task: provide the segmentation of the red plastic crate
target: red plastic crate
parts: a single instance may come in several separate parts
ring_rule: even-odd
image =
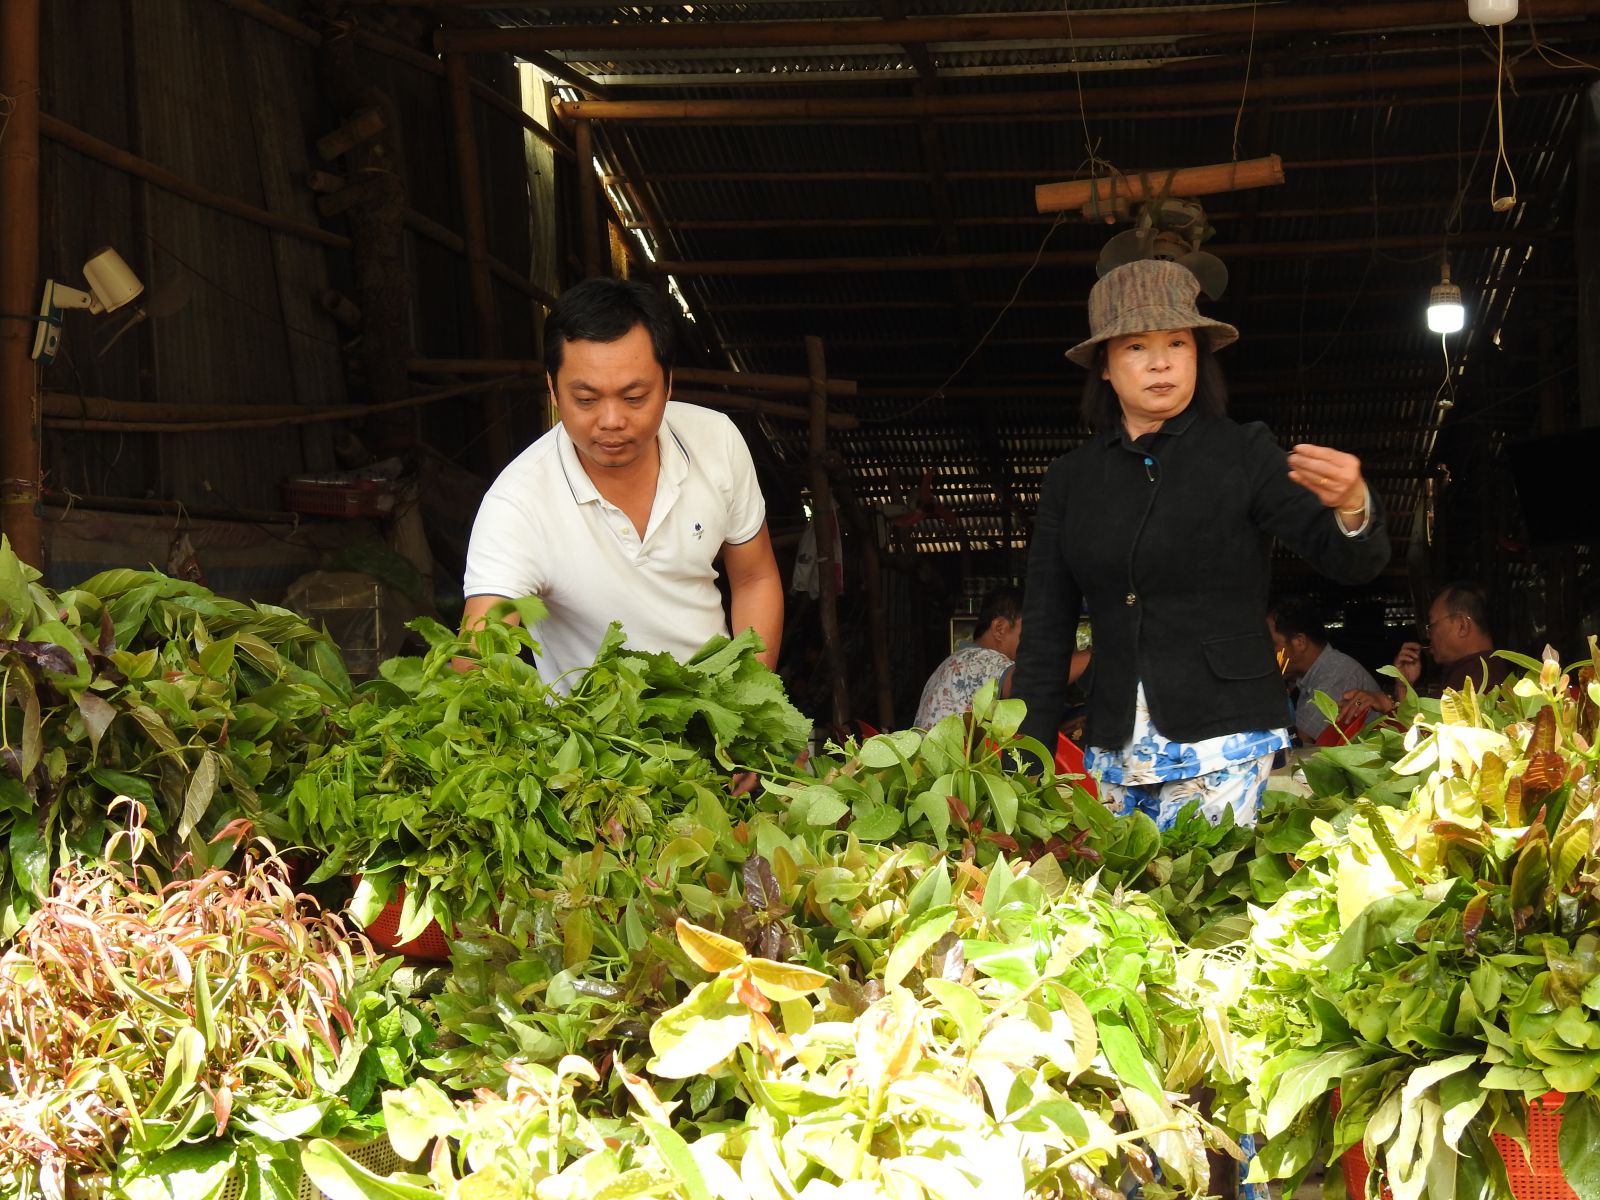
[[[363,931],[375,948],[411,959],[433,962],[447,962],[450,957],[449,942],[437,921],[431,921],[414,940],[402,942],[397,939],[405,893],[404,885],[397,885],[395,899],[386,905]]]
[[[1560,1163],[1559,1138],[1562,1117],[1560,1111],[1565,1099],[1563,1093],[1549,1092],[1531,1103],[1528,1124],[1531,1164],[1525,1161],[1519,1147],[1507,1137],[1495,1135],[1494,1140],[1504,1160],[1512,1193],[1519,1200],[1576,1200],[1576,1194],[1566,1182]],[[1341,1156],[1347,1193],[1351,1200],[1363,1200],[1370,1168],[1362,1144],[1358,1142]],[[1383,1200],[1391,1200],[1386,1186],[1382,1191]],[[1335,1112],[1338,1103],[1335,1093]]]
[[[282,502],[286,510],[297,513],[348,519],[383,517],[393,512],[396,496],[393,483],[386,480],[366,480],[339,482],[297,478],[283,480],[281,487]]]

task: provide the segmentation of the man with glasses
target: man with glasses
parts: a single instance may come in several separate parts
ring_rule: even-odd
[[[1446,690],[1460,690],[1469,677],[1479,692],[1497,686],[1509,675],[1511,663],[1493,655],[1495,644],[1489,620],[1487,594],[1483,586],[1463,580],[1446,585],[1434,596],[1422,631],[1434,668],[1425,675],[1422,644],[1410,640],[1402,645],[1393,664],[1410,685],[1424,695],[1439,696]],[[1394,712],[1405,691],[1397,680],[1392,695],[1377,691],[1353,690],[1345,694],[1339,717],[1342,723],[1369,708],[1382,713]]]

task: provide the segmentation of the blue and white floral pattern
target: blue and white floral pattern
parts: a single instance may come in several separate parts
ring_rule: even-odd
[[[1189,743],[1174,741],[1161,734],[1152,723],[1142,682],[1136,692],[1134,729],[1129,743],[1117,751],[1091,746],[1085,753],[1085,769],[1099,780],[1101,797],[1113,810],[1124,814],[1137,809],[1150,815],[1162,829],[1168,828],[1182,807],[1197,798],[1207,820],[1218,821],[1224,808],[1231,808],[1237,824],[1253,824],[1275,754],[1289,745],[1287,729],[1240,732]]]

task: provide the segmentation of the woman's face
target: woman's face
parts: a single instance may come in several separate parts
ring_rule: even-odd
[[[1161,423],[1181,413],[1192,400],[1196,386],[1197,354],[1195,336],[1189,328],[1125,335],[1108,340],[1106,365],[1101,374],[1117,394],[1129,431],[1136,435],[1159,427]]]

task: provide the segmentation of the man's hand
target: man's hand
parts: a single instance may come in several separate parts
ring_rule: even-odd
[[[1395,668],[1414,686],[1420,678],[1422,670],[1421,643],[1408,641],[1402,644],[1394,661]]]
[[[764,523],[758,534],[745,543],[723,545],[723,562],[730,593],[730,631],[735,637],[746,628],[754,628],[766,648],[759,658],[770,669],[776,671],[783,629],[784,591],[782,578],[776,563],[767,527]]]
[[[466,598],[460,631],[470,637],[485,626],[489,612],[496,605],[504,602],[506,598],[492,595],[481,595]],[[458,672],[477,669],[480,665],[476,660],[459,656],[452,659],[452,668]],[[506,614],[505,619],[510,624],[520,624],[520,616],[514,610]]]
[[[1375,711],[1382,714],[1392,713],[1397,706],[1396,701],[1380,691],[1361,689],[1353,689],[1344,693],[1336,720],[1337,724],[1342,727],[1349,724],[1369,711]]]

